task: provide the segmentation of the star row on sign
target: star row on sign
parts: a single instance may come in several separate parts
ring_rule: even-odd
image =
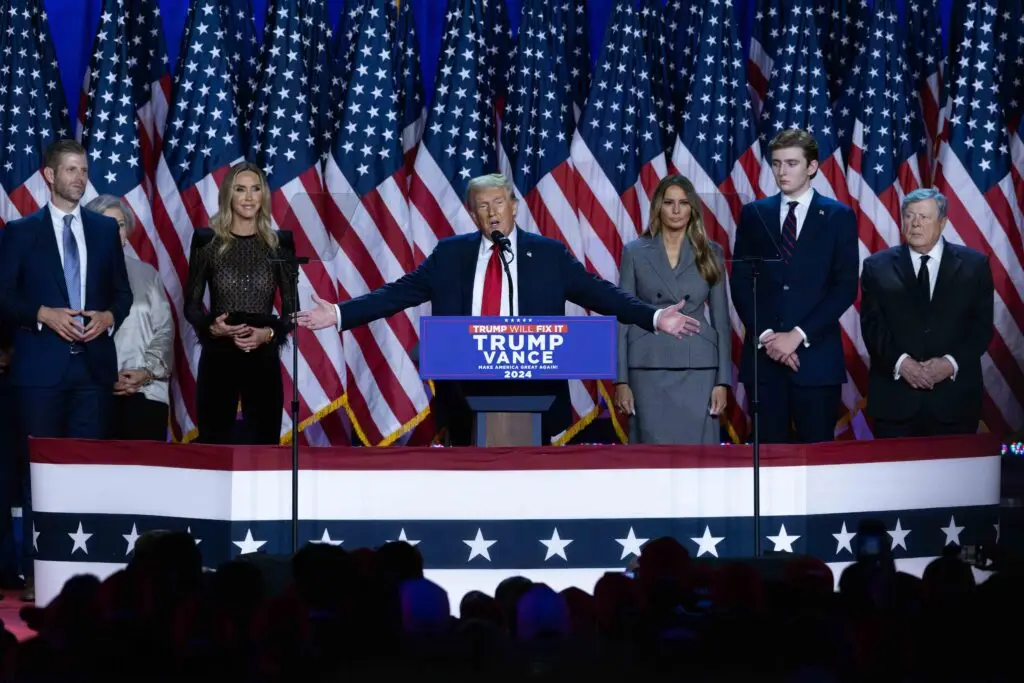
[[[467,562],[479,557],[491,562],[490,549],[499,541],[486,538],[481,527],[478,527],[475,538],[461,540],[469,548]],[[550,539],[537,539],[546,549],[544,561],[557,557],[567,561],[567,548],[574,540],[560,537],[558,528],[554,527]],[[696,557],[707,555],[719,557],[717,546],[726,538],[713,536],[710,525],[706,525],[702,536],[688,539],[696,546]],[[648,538],[637,537],[631,525],[626,536],[615,540],[621,547],[620,561],[632,555],[639,557]],[[778,534],[765,536],[773,545],[773,552],[794,552],[793,544],[802,536],[790,534],[782,522]],[[852,543],[857,533],[849,530],[844,520],[840,530],[832,535],[836,541],[836,556],[845,551],[854,555]],[[241,540],[231,542],[239,549],[240,554],[258,553],[268,541],[254,538],[251,529],[247,529],[245,537]],[[898,517],[894,529],[886,531],[891,538],[891,548],[908,550],[907,539],[912,530],[903,528],[901,521]],[[76,532],[67,534],[73,542],[71,555],[79,550],[88,555],[88,541],[94,534],[85,532],[80,521]],[[939,529],[945,536],[944,545],[960,545],[960,535],[965,527],[956,525],[955,516],[951,515],[948,525]],[[122,535],[126,543],[125,557],[132,552],[139,537],[137,525],[133,524],[131,531]],[[318,539],[310,539],[309,543],[341,546],[345,540],[331,537],[326,526]],[[403,527],[394,541],[402,541],[414,546],[420,544],[420,540],[410,539]],[[37,542],[40,535],[33,524],[33,545],[38,552]],[[1000,526],[998,522],[993,525],[999,541]],[[200,544],[203,540],[196,538],[196,545]],[[191,534],[191,526],[186,531]]]

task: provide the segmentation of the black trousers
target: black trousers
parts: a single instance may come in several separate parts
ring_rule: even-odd
[[[210,444],[247,443],[252,444],[279,444],[284,399],[280,360],[276,344],[264,345],[248,353],[238,349],[230,339],[216,339],[203,344],[197,376],[197,404],[198,442]],[[242,407],[244,434],[236,436],[236,417],[239,400]]]
[[[113,396],[111,406],[111,419],[107,438],[117,440],[167,441],[169,408],[166,403],[149,399],[140,393],[126,396]]]
[[[928,415],[915,417],[904,421],[896,421],[874,418],[874,438],[898,438],[974,434],[978,432],[979,418],[975,417],[955,422],[939,422]]]
[[[813,443],[834,441],[835,426],[838,419],[841,402],[841,385],[827,386],[800,386],[789,381],[761,384],[759,395],[760,403],[760,434],[762,443]]]

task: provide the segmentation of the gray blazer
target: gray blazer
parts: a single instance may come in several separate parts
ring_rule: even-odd
[[[626,245],[622,252],[619,287],[642,301],[660,308],[676,303],[689,294],[689,299],[681,312],[702,321],[700,334],[677,339],[667,334],[655,334],[631,325],[619,325],[617,382],[628,382],[628,369],[633,368],[670,369],[717,368],[716,384],[732,386],[731,332],[723,255],[719,245],[710,243],[723,271],[723,278],[711,288],[698,271],[692,247],[688,239],[684,240],[676,270],[670,266],[661,234],[652,237],[644,235]]]

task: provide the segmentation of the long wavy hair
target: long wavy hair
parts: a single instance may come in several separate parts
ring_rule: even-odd
[[[685,236],[689,241],[693,250],[698,271],[710,287],[722,280],[723,272],[710,243],[703,220],[702,203],[691,181],[684,176],[676,174],[665,177],[657,186],[651,201],[649,224],[643,234],[650,237],[658,235],[663,229],[660,215],[665,195],[669,187],[678,186],[684,191],[691,210],[689,222],[685,229]]]
[[[237,177],[244,172],[251,172],[258,176],[262,190],[260,207],[256,216],[256,233],[261,241],[271,250],[276,250],[279,244],[278,237],[271,225],[270,209],[271,195],[265,173],[259,166],[250,162],[240,162],[229,169],[219,189],[218,212],[210,219],[210,227],[220,241],[219,252],[223,253],[231,247],[236,238],[231,231],[233,220],[232,199]]]

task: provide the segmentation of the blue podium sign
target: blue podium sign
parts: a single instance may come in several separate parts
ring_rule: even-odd
[[[617,322],[615,318],[600,316],[558,317],[471,317],[425,316],[420,319],[420,374],[423,379],[446,380],[545,379],[614,379],[617,368]]]

